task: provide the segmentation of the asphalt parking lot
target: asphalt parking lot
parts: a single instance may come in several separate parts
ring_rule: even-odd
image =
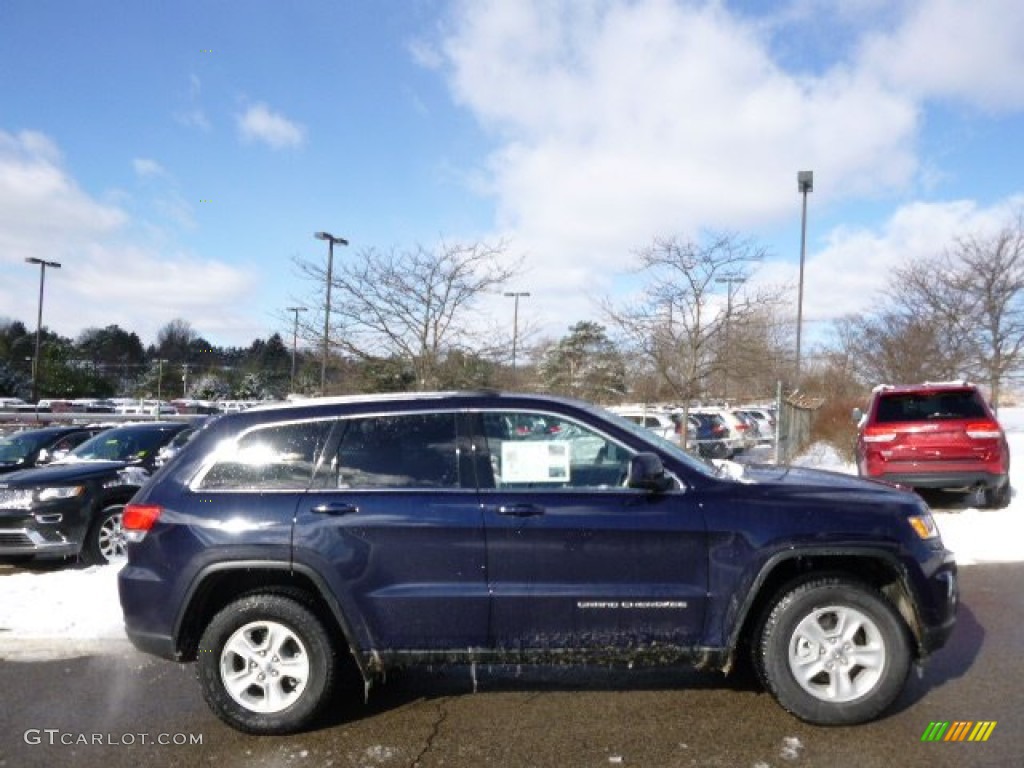
[[[223,726],[206,708],[191,668],[142,656],[124,644],[112,644],[107,653],[48,662],[0,662],[0,688],[5,694],[0,714],[0,768],[71,764],[88,768],[124,766],[328,766],[332,768],[525,766],[815,766],[871,768],[875,766],[1017,766],[1024,751],[1024,630],[1024,564],[973,566],[962,569],[963,606],[953,639],[909,685],[893,710],[879,721],[853,728],[816,728],[794,720],[746,678],[724,679],[719,674],[675,669],[449,668],[410,670],[393,676],[364,702],[361,688],[347,690],[329,719],[314,731],[289,737],[249,737]],[[931,722],[994,721],[995,726],[985,743],[921,742]]]

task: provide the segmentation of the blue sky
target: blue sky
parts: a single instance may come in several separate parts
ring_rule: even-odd
[[[526,269],[507,289],[532,292],[519,309],[541,334],[559,336],[578,319],[601,319],[595,301],[629,291],[631,255],[660,235],[696,236],[705,229],[734,231],[753,239],[770,253],[749,284],[796,285],[801,211],[795,172],[812,168],[816,184],[809,202],[804,318],[820,335],[833,318],[873,307],[892,267],[912,257],[939,255],[958,234],[980,234],[1011,222],[1024,204],[1024,5],[1017,0],[814,0],[692,2],[685,0],[182,0],[172,3],[51,0],[5,0],[0,6],[0,317],[35,325],[39,270],[23,260],[35,256],[64,264],[47,274],[44,324],[66,335],[117,323],[152,343],[160,326],[182,317],[213,344],[242,345],[276,332],[291,335],[290,305],[317,306],[319,288],[300,278],[292,259],[326,259],[326,246],[312,232],[326,230],[351,240],[335,259],[357,258],[361,249],[432,245],[441,240],[504,240]],[[492,323],[511,325],[512,301],[496,296],[482,304]]]

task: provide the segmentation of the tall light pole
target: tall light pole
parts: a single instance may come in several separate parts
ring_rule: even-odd
[[[294,312],[293,341],[291,368],[290,391],[294,394],[294,383],[296,371],[297,327],[298,329],[298,316],[300,312],[308,311],[306,307],[297,306],[293,307],[288,307],[287,311]]]
[[[157,360],[158,364],[158,383],[156,401],[156,406],[154,410],[154,416],[155,420],[160,420],[160,407],[162,403],[162,384],[163,366],[165,362],[169,362],[166,359],[160,358]]]
[[[801,347],[802,325],[802,310],[806,240],[807,196],[813,189],[813,171],[799,171],[797,175],[798,191],[802,196],[801,243],[798,294],[797,322],[796,335],[796,384],[798,387],[801,374]]]
[[[723,283],[727,285],[727,310],[725,326],[725,345],[726,355],[728,356],[730,352],[730,331],[732,310],[733,292],[733,285],[737,285],[746,282],[746,278],[737,276],[715,277],[715,283]],[[723,374],[723,400],[727,400],[728,396],[728,388],[729,368],[728,359]]]
[[[61,268],[61,264],[54,261],[48,261],[33,257],[26,257],[25,262],[32,264],[38,264],[40,268],[40,276],[35,349],[32,368],[32,403],[38,403],[38,379],[41,339],[41,326],[44,290],[46,267]]]
[[[503,296],[514,298],[514,304],[513,340],[512,349],[512,364],[513,382],[515,385],[517,379],[516,370],[517,341],[518,331],[518,311],[519,299],[522,297],[528,297],[532,294],[528,292],[505,292]]]
[[[321,395],[326,395],[326,375],[329,350],[329,323],[331,304],[331,296],[333,261],[333,250],[335,243],[347,246],[349,241],[341,237],[334,236],[324,231],[313,234],[317,239],[329,241],[329,251],[326,275],[326,286],[324,332],[321,373]]]

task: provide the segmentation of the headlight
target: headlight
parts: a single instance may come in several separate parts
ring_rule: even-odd
[[[85,490],[84,486],[71,486],[67,487],[55,487],[45,488],[38,491],[37,495],[38,501],[47,501],[51,500],[72,498],[81,495]]]
[[[923,513],[923,514],[912,516],[907,519],[913,529],[921,539],[926,540],[934,539],[939,537],[940,533],[934,519],[930,513]]]

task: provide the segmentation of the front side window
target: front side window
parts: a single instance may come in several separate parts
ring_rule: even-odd
[[[250,430],[234,441],[223,444],[218,448],[211,464],[196,482],[196,490],[306,490],[310,485],[319,456],[322,451],[333,421],[317,421],[276,425]]]
[[[403,414],[352,418],[341,421],[339,441],[329,469],[327,487],[349,489],[461,488],[460,465],[456,434],[456,419],[453,413]]]
[[[482,464],[481,487],[501,489],[605,489],[621,487],[626,477],[632,452],[586,426],[551,415],[515,412],[487,412],[482,414],[482,420],[487,461]],[[528,431],[522,431],[518,426],[526,422],[535,426]]]

